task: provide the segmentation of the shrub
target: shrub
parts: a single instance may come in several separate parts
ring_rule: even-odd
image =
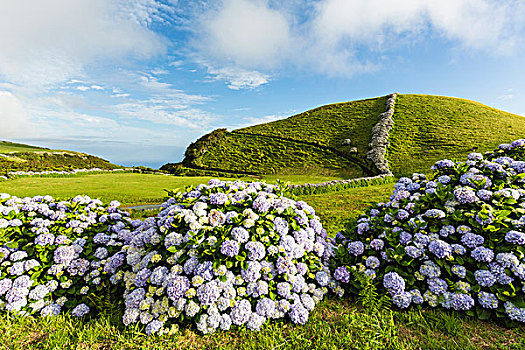
[[[98,307],[95,301],[101,295],[108,295],[115,300],[122,294],[117,279],[116,269],[124,262],[125,257],[121,250],[123,242],[130,234],[131,224],[139,225],[140,221],[131,222],[126,213],[118,210],[119,203],[115,201],[106,206],[99,201],[86,197],[78,196],[69,201],[55,201],[51,196],[27,198],[12,197],[6,194],[0,194],[0,309],[24,314],[56,315],[63,311],[71,310],[73,316],[81,317]]]
[[[422,174],[415,174],[410,178],[405,177],[400,179],[389,202],[377,204],[366,212],[350,229],[337,235],[333,242],[336,247],[336,256],[332,262],[333,276],[354,293],[358,293],[360,286],[358,281],[348,278],[348,268],[362,271],[378,282],[383,291],[390,295],[393,303],[400,308],[406,308],[414,304],[426,304],[432,307],[442,307],[466,312],[484,319],[494,316],[505,316],[513,320],[525,322],[525,229],[525,140],[518,140],[509,145],[501,145],[497,151],[484,153],[471,153],[466,162],[438,161],[434,167],[435,173],[429,180]]]
[[[309,313],[327,292],[329,285],[338,291],[342,291],[331,277],[326,261],[330,254],[325,232],[314,210],[304,202],[286,198],[278,185],[267,185],[263,183],[226,182],[211,180],[208,185],[200,185],[183,193],[174,194],[162,207],[158,217],[146,219],[143,225],[137,229],[130,244],[124,248],[127,252],[127,262],[132,270],[125,273],[125,311],[122,322],[127,325],[137,322],[146,325],[147,334],[168,332],[183,323],[194,323],[200,332],[210,333],[218,329],[228,330],[231,326],[244,326],[256,331],[268,320],[288,317],[295,323],[303,324],[307,322]]]

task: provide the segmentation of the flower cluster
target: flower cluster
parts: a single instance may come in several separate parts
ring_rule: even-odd
[[[69,171],[61,170],[32,171],[14,171],[8,172],[8,176],[16,178],[21,177],[39,176],[52,175],[64,175],[87,174],[91,173],[112,172],[122,172],[131,170],[129,169],[124,169],[120,168],[112,169],[91,168],[87,169],[74,169]]]
[[[335,256],[330,263],[333,277],[349,289],[360,288],[359,281],[353,279],[346,271],[354,269],[378,280],[378,284],[392,297],[392,302],[400,308],[426,303],[432,307],[441,307],[463,311],[484,319],[495,315],[525,322],[525,140],[519,140],[509,144],[501,145],[497,150],[483,154],[471,152],[466,162],[438,161],[432,168],[436,172],[429,178],[422,174],[400,178],[389,201],[375,205],[355,222],[352,229],[339,233],[332,242],[336,247]]]
[[[97,308],[90,295],[106,295],[108,291],[114,296],[118,295],[117,277],[117,269],[124,264],[124,256],[121,251],[123,243],[130,235],[133,224],[140,225],[140,221],[131,222],[126,213],[118,209],[119,203],[115,201],[107,205],[86,196],[78,196],[69,201],[55,201],[51,196],[43,196],[19,198],[0,193],[0,287],[0,309],[23,314],[57,315],[62,311],[70,310],[73,316],[82,317]]]
[[[328,291],[329,287],[342,292],[338,282],[331,278],[328,263],[331,251],[324,230],[313,208],[301,201],[295,201],[285,197],[278,185],[269,185],[262,183],[226,182],[211,180],[207,186],[203,184],[172,196],[162,207],[158,217],[147,219],[133,234],[133,238],[124,249],[129,270],[123,275],[125,304],[124,325],[140,322],[145,325],[147,334],[169,332],[182,322],[194,323],[201,333],[211,333],[218,329],[226,330],[233,326],[243,326],[256,331],[268,320],[288,317],[295,323],[303,324],[307,322],[309,314]]]

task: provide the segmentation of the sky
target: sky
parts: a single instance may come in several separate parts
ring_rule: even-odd
[[[231,129],[283,118],[325,104],[380,96],[395,92],[443,95],[470,99],[525,117],[525,0],[192,0],[0,0],[0,140],[17,141],[51,148],[75,150],[97,155],[123,166],[144,165],[156,168],[168,162],[181,161],[186,146],[204,134],[220,127]]]

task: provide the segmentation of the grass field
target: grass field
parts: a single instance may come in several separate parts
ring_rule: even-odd
[[[6,175],[10,172],[23,171],[23,172],[34,171],[69,171],[75,169],[90,169],[94,168],[107,169],[114,169],[119,167],[102,158],[86,154],[70,151],[54,150],[12,142],[0,141],[0,154],[5,155],[0,158],[0,175]]]
[[[161,203],[166,195],[165,190],[182,189],[188,185],[196,185],[207,181],[211,178],[189,177],[182,177],[142,174],[127,173],[121,174],[103,174],[61,177],[26,177],[7,181],[0,183],[0,191],[21,197],[47,194],[59,199],[68,198],[80,194],[85,195],[105,201],[118,200],[124,205],[147,203]]]
[[[320,145],[329,146],[343,150],[349,147],[340,145],[344,139],[351,139],[353,146],[358,148],[358,155],[363,158],[368,150],[368,144],[372,127],[377,121],[377,116],[385,111],[386,97],[375,98],[350,102],[333,104],[322,106],[282,120],[236,130],[234,132],[249,133],[287,138],[299,141],[312,142]]]
[[[192,163],[196,166],[208,169],[217,169],[239,173],[272,174],[288,169],[293,170],[297,174],[303,173],[305,169],[313,166],[323,169],[325,173],[330,173],[335,176],[342,176],[349,178],[364,176],[362,170],[349,160],[331,151],[318,146],[299,143],[293,141],[276,139],[271,137],[258,135],[246,135],[234,133],[227,133],[220,141],[209,145],[204,153]]]
[[[363,171],[373,173],[373,166],[366,159],[372,126],[377,122],[377,116],[385,110],[386,97],[370,99],[322,106],[285,119],[232,131],[218,130],[204,136],[189,147],[183,162],[187,167],[231,171],[239,173],[272,174],[280,173],[295,174],[303,174],[305,169],[315,165],[319,169],[318,174],[328,175],[334,178],[342,177],[353,178],[363,176]],[[351,139],[351,145],[342,145],[344,139]],[[355,147],[356,153],[350,150]]]

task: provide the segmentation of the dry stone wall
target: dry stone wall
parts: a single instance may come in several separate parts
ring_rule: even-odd
[[[395,103],[397,95],[398,94],[394,93],[387,96],[386,111],[382,113],[378,116],[378,121],[372,129],[371,141],[369,144],[369,150],[367,153],[367,159],[371,160],[379,172],[379,174],[375,176],[343,180],[334,180],[326,182],[313,184],[309,183],[298,185],[290,185],[290,187],[295,188],[309,187],[313,188],[337,185],[348,185],[365,181],[372,183],[394,177],[390,169],[388,161],[386,158],[387,149],[389,145],[388,137],[394,123],[393,118]]]

